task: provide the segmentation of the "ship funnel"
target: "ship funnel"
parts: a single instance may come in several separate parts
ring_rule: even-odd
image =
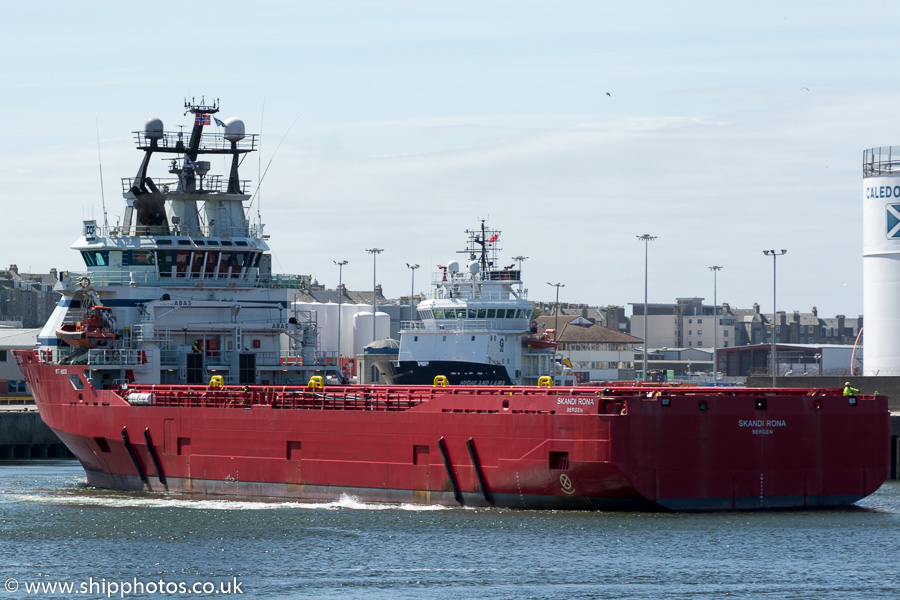
[[[235,117],[231,117],[225,121],[225,129],[224,138],[229,141],[236,142],[245,138],[245,126],[243,121]]]
[[[146,121],[144,129],[145,136],[149,139],[162,139],[164,132],[163,122],[158,118],[151,118]]]

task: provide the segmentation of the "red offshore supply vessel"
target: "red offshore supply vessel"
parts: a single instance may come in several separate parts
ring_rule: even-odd
[[[80,461],[92,486],[129,490],[328,500],[350,493],[362,500],[545,509],[736,510],[849,505],[877,490],[888,475],[889,413],[885,396],[845,396],[838,390],[610,386],[606,387],[500,386],[390,386],[322,385],[342,377],[338,357],[319,351],[317,323],[296,299],[309,278],[273,275],[262,223],[249,223],[243,203],[251,199],[237,173],[241,157],[257,145],[238,119],[215,120],[217,132],[204,133],[219,105],[184,104],[195,120],[190,136],[164,131],[160,119],[150,119],[135,139],[145,155],[136,177],[124,180],[125,216],[115,227],[87,220],[75,248],[83,255],[86,271],[60,275],[61,302],[40,334],[38,351],[12,351],[33,393],[42,417]],[[152,179],[146,171],[153,153],[169,153],[171,179]],[[229,177],[211,176],[203,154],[220,154],[232,160]],[[86,331],[85,307],[103,311],[102,333]],[[66,334],[74,328],[85,333],[73,344]]]

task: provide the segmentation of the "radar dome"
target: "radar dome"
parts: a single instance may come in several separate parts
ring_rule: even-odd
[[[477,261],[471,261],[468,265],[468,271],[473,274],[477,274],[480,270],[480,263]]]
[[[447,263],[447,271],[453,273],[459,272],[460,268],[459,262],[455,260],[452,260]]]
[[[225,131],[224,135],[225,139],[235,142],[242,140],[245,136],[245,127],[243,121],[235,117],[231,117],[225,121]]]
[[[160,118],[151,118],[146,121],[144,128],[145,136],[149,139],[162,139],[164,130],[163,123]]]

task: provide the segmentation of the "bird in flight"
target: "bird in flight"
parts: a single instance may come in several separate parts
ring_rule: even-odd
[[[611,93],[610,92],[606,92],[606,95],[611,97]]]

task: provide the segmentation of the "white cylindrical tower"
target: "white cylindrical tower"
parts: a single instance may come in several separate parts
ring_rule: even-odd
[[[865,150],[863,165],[863,237],[864,353],[863,358],[864,374],[870,376],[883,376],[900,374],[900,284],[900,147],[882,147]],[[897,160],[893,159],[893,152],[897,152]]]

